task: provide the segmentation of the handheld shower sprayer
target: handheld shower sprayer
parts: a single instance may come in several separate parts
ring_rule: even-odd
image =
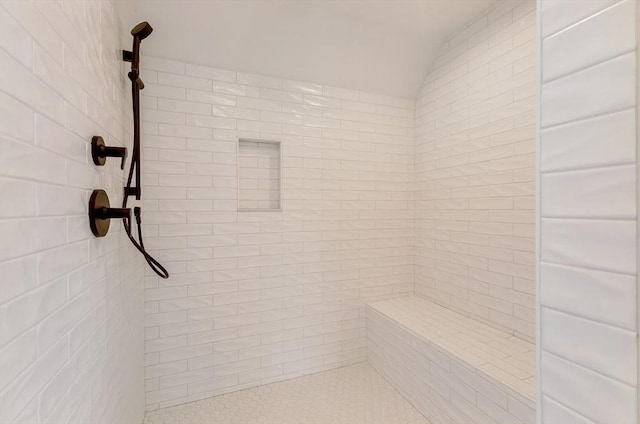
[[[140,154],[140,90],[144,89],[144,84],[139,74],[140,48],[141,41],[146,38],[152,33],[153,29],[149,23],[145,21],[135,26],[131,31],[133,38],[133,45],[131,51],[123,51],[123,60],[131,63],[131,71],[127,74],[132,84],[132,95],[134,128],[134,142],[131,166],[133,172],[134,162],[137,166],[135,167],[136,187],[130,187],[130,182],[125,189],[125,199],[131,195],[135,195],[137,201],[141,199]],[[131,180],[132,176],[130,171],[129,180]]]
[[[148,22],[142,22],[134,27],[131,32],[133,39],[133,46],[132,51],[123,51],[123,60],[131,63],[131,71],[127,74],[132,84],[132,98],[134,129],[133,151],[126,185],[124,188],[123,209],[127,208],[128,196],[135,196],[136,200],[140,200],[141,196],[140,157],[140,90],[144,89],[144,84],[139,74],[140,48],[141,41],[145,39],[152,33],[153,29]],[[157,275],[165,279],[169,277],[167,270],[145,250],[142,234],[142,220],[140,207],[134,207],[134,214],[137,226],[138,240],[132,233],[132,224],[130,215],[122,217],[125,230],[132,244],[140,251],[150,267]],[[134,172],[135,169],[135,181],[136,185],[132,187]]]
[[[144,84],[142,80],[139,76],[139,63],[140,47],[141,41],[148,37],[152,33],[153,29],[149,23],[145,21],[137,25],[131,30],[131,34],[133,37],[133,47],[131,53],[131,70],[128,75],[131,81],[137,85],[140,90],[144,89]]]

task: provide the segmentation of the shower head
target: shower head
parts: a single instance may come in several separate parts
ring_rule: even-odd
[[[138,71],[139,71],[140,49],[141,41],[148,37],[153,31],[153,29],[147,21],[143,21],[135,26],[131,31],[133,38],[133,46],[131,52],[123,51],[123,60],[131,62],[131,71],[128,75],[132,82],[136,83],[141,90],[144,86],[139,78]]]
[[[131,33],[134,37],[138,37],[141,41],[142,40],[146,38],[153,32],[153,28],[151,26],[148,22],[144,21],[135,26],[131,31]]]

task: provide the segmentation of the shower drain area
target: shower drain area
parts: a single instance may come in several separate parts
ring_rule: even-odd
[[[190,403],[148,412],[144,424],[361,424],[429,424],[428,420],[397,392],[366,362],[346,367],[227,394]]]

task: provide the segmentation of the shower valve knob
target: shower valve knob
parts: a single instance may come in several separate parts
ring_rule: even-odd
[[[104,237],[107,233],[109,229],[111,219],[115,219],[130,218],[131,214],[131,209],[127,208],[111,208],[107,193],[103,190],[93,190],[89,200],[89,206],[88,211],[91,231],[97,237]]]
[[[105,142],[101,136],[94,136],[91,143],[92,149],[92,156],[94,164],[98,166],[104,166],[106,162],[106,157],[121,157],[121,169],[124,169],[125,161],[127,157],[127,149],[124,147],[114,147],[106,146]]]

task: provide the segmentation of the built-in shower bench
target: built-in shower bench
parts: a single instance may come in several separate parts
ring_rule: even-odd
[[[535,348],[533,344],[502,331],[416,296],[374,302],[367,305],[367,354],[369,363],[434,424],[535,424]]]

